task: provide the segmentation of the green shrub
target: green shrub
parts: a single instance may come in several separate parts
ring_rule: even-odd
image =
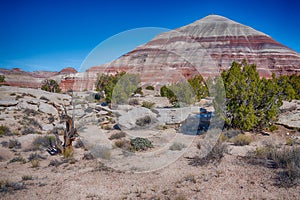
[[[186,148],[186,145],[181,143],[175,142],[169,147],[170,150],[175,151],[180,151],[184,148]]]
[[[7,126],[1,125],[0,128],[0,136],[7,136],[12,134],[10,130]]]
[[[60,93],[61,91],[61,90],[58,83],[55,80],[51,79],[47,79],[43,81],[42,84],[41,89],[46,91],[56,93]]]
[[[155,103],[146,101],[143,101],[142,103],[142,107],[149,108],[147,109],[152,109],[155,105]]]
[[[124,132],[120,132],[112,134],[109,138],[111,140],[118,139],[122,138],[126,136],[126,133]]]
[[[0,83],[4,82],[5,80],[5,76],[4,75],[0,75]]]
[[[136,125],[141,126],[142,127],[150,124],[152,120],[151,121],[151,117],[147,115],[147,116],[140,118],[136,120]]]
[[[153,148],[153,145],[151,141],[146,138],[142,138],[138,137],[137,138],[131,139],[130,142],[131,145],[135,151],[144,151],[148,149],[149,148]]]
[[[150,85],[145,88],[147,90],[152,90],[156,89],[152,86]]]
[[[235,137],[230,140],[234,143],[234,145],[240,146],[249,145],[252,141],[251,137],[247,136],[243,134],[240,134]]]

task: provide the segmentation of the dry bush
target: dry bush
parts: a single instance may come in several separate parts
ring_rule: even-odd
[[[8,144],[8,148],[13,149],[11,148],[20,149],[21,148],[21,144],[18,140],[14,139],[13,140],[9,140]]]
[[[76,148],[81,148],[85,149],[85,146],[83,142],[79,137],[76,141],[76,142],[74,146]]]
[[[0,192],[13,192],[11,191],[26,189],[25,184],[20,182],[12,182],[8,180],[0,180]]]
[[[124,132],[120,132],[112,134],[109,138],[110,140],[119,139],[120,139],[126,136],[126,133]]]
[[[23,157],[19,156],[17,157],[15,157],[8,162],[8,163],[19,162],[24,163],[22,164],[26,163],[26,161]]]
[[[28,158],[29,161],[36,160],[45,160],[46,158],[46,157],[36,153],[31,153]]]
[[[227,154],[227,145],[223,143],[220,141],[218,141],[208,154],[204,157],[194,156],[196,157],[188,158],[190,160],[189,163],[190,165],[195,166],[204,166],[209,164],[210,163],[219,163],[223,157],[226,152]],[[198,148],[200,148],[200,145],[197,145]]]
[[[139,103],[138,99],[130,99],[128,103],[130,105],[134,106],[139,105]]]
[[[151,121],[151,117],[147,115],[147,116],[140,118],[136,120],[136,125],[141,126],[142,127],[150,124],[152,120]]]
[[[30,150],[38,150],[44,148],[48,148],[52,147],[55,143],[55,137],[53,136],[39,136],[35,138],[32,143],[32,149]]]

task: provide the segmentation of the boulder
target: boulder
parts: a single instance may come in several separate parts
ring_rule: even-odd
[[[42,126],[42,130],[47,131],[49,131],[53,129],[53,125],[51,124],[46,124]]]
[[[22,109],[31,109],[37,111],[38,110],[38,106],[34,104],[30,104],[26,102],[20,102],[18,105],[19,108]]]
[[[134,108],[131,110],[127,112],[120,116],[118,120],[119,120],[119,124],[121,128],[130,129],[137,127],[136,122],[137,120],[142,118],[148,116],[151,118],[151,121],[157,121],[156,118],[157,117],[155,113],[154,113],[149,109],[142,107],[137,107],[139,108]]]
[[[18,101],[14,100],[0,100],[0,105],[1,107],[5,107],[16,106],[18,103]]]
[[[300,111],[298,110],[294,110],[296,111],[287,112],[280,115],[277,123],[278,124],[285,126],[289,128],[298,128],[299,130],[300,126]]]
[[[42,101],[39,106],[39,111],[40,111],[47,114],[54,115],[58,115],[58,112],[54,106],[53,108],[53,106],[46,103],[42,103]]]

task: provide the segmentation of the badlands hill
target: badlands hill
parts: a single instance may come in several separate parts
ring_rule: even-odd
[[[105,72],[128,71],[141,74],[142,82],[154,82],[158,83],[174,81],[190,77],[198,73],[205,77],[214,76],[221,71],[228,69],[233,61],[241,61],[245,59],[250,63],[255,63],[261,76],[269,77],[274,73],[278,75],[300,74],[300,54],[272,39],[270,36],[247,26],[218,15],[210,15],[190,24],[171,31],[160,34],[147,43],[138,47],[110,63],[104,65],[92,67],[86,71],[86,74],[80,80],[74,83],[74,88],[79,88],[80,85],[91,89],[93,80],[94,82],[98,72]]]

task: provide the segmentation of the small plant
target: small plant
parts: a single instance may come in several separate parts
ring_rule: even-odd
[[[153,148],[153,145],[151,141],[146,138],[142,138],[138,137],[133,139],[132,140],[131,138],[130,143],[133,148],[133,150],[138,151],[144,151],[150,148]]]
[[[150,85],[145,88],[147,90],[154,90],[154,87]]]
[[[11,148],[20,149],[21,147],[21,143],[17,140],[13,139],[15,140],[9,140],[8,144],[8,148],[13,149]]]
[[[136,120],[136,125],[141,126],[141,127],[144,126],[149,125],[151,122],[151,117],[147,115],[147,116],[140,118]]]
[[[33,176],[31,175],[24,175],[23,177],[22,175],[22,180],[25,181],[29,180],[33,180]]]
[[[126,133],[124,132],[120,132],[112,134],[109,138],[110,140],[119,139],[120,139],[126,136]]]
[[[240,134],[230,140],[234,143],[234,145],[240,146],[249,145],[252,141],[251,137],[247,136],[243,134]]]
[[[10,130],[7,126],[1,125],[0,128],[0,136],[8,136],[12,134]]]
[[[287,138],[286,141],[286,145],[291,146],[296,142],[292,139],[290,138]]]
[[[272,124],[268,129],[272,132],[279,129],[278,128],[276,125]]]
[[[30,161],[32,166],[32,168],[36,168],[40,166],[40,162],[39,159],[34,159]]]
[[[224,142],[229,139],[228,138],[223,132],[221,135],[220,133],[220,138],[219,138],[221,142]]]
[[[184,148],[186,148],[186,145],[181,143],[175,142],[169,147],[170,150],[175,151],[180,151]]]
[[[142,107],[149,108],[147,109],[152,109],[155,105],[155,103],[146,101],[143,101],[142,103]]]

